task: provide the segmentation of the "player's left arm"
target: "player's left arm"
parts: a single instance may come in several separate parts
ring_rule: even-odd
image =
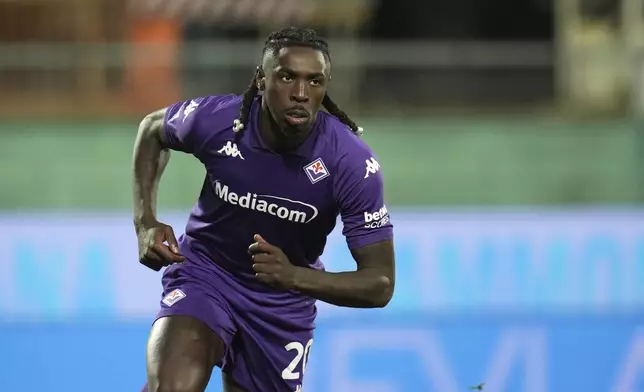
[[[341,166],[345,169],[337,174],[334,186],[343,224],[343,233],[357,266],[356,271],[335,273],[295,267],[293,288],[320,300],[339,306],[365,308],[385,307],[392,298],[395,282],[395,260],[393,240],[393,228],[384,202],[382,173],[379,165],[369,150],[346,158],[348,162]]]
[[[319,300],[338,306],[360,308],[378,308],[385,307],[391,299],[394,291],[395,279],[394,254],[393,239],[388,239],[379,242],[351,250],[352,255],[357,264],[357,271],[335,273],[300,267],[295,267],[293,283],[293,289],[299,291]]]
[[[376,308],[386,306],[392,297],[394,286],[394,254],[392,240],[388,239],[351,250],[358,266],[356,271],[334,273],[296,266],[292,265],[282,250],[270,244],[259,235],[255,235],[255,242],[249,247],[249,251],[252,255],[254,269],[258,280],[270,286],[280,290],[296,290],[319,300],[338,306],[360,308]]]

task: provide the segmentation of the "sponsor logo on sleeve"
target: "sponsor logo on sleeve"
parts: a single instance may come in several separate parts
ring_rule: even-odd
[[[373,212],[364,212],[364,228],[376,228],[384,226],[388,224],[390,219],[386,206],[384,206],[377,211]]]

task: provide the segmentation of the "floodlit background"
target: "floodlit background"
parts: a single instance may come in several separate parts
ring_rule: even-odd
[[[319,324],[304,384],[305,392],[463,391],[485,381],[484,392],[644,392],[644,37],[644,2],[637,0],[375,0],[0,0],[0,257],[0,392],[65,391],[138,391],[145,380],[145,341],[160,298],[160,275],[138,265],[131,216],[131,153],[138,122],[146,113],[179,100],[206,94],[241,93],[250,81],[265,36],[273,29],[292,24],[316,27],[330,40],[334,65],[332,97],[365,128],[365,138],[379,156],[386,182],[386,199],[396,227],[398,278],[394,301],[384,310],[349,310],[320,305]],[[195,159],[175,153],[161,183],[160,217],[181,233],[205,173]],[[335,231],[323,259],[331,271],[354,268],[343,238]],[[209,391],[220,391],[217,370]]]

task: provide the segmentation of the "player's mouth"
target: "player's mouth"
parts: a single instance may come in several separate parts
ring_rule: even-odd
[[[286,112],[285,115],[286,120],[290,125],[295,126],[299,126],[305,124],[309,119],[309,114],[306,110],[300,109],[291,109]]]

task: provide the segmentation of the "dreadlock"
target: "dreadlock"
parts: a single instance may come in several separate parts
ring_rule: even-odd
[[[308,47],[322,52],[326,60],[330,62],[330,57],[328,45],[326,41],[317,35],[314,29],[304,28],[289,27],[269,34],[261,54],[264,55],[269,51],[276,53],[284,47],[299,46]],[[244,92],[239,117],[234,122],[233,130],[236,134],[241,131],[248,120],[250,109],[254,99],[259,92],[257,80],[259,73],[259,67],[258,67],[246,91]],[[327,92],[323,98],[322,105],[329,113],[337,118],[359,136],[363,134],[363,129],[357,126],[349,117],[330,97]]]

